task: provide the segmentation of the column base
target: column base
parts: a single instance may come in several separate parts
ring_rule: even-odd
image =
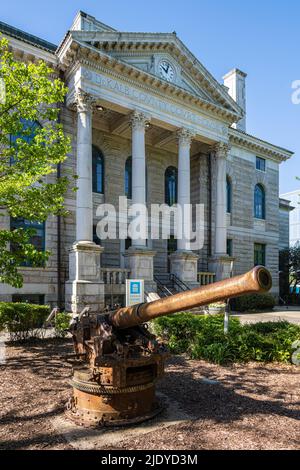
[[[227,255],[220,256],[215,256],[209,260],[208,265],[209,270],[210,272],[214,272],[215,274],[216,281],[220,281],[229,278],[231,274],[231,263],[236,259]]]
[[[200,286],[197,280],[198,266],[198,255],[190,251],[176,251],[169,256],[171,267],[171,273],[177,276],[181,280],[185,283],[191,288]]]
[[[156,284],[153,278],[153,259],[156,253],[156,252],[146,248],[130,247],[124,254],[126,268],[130,270],[130,279],[143,279],[145,282],[145,289],[149,292],[156,292],[157,288]]]
[[[71,312],[74,316],[78,314],[86,307],[90,307],[91,313],[99,313],[104,310],[105,306],[105,290],[103,282],[79,281],[67,281],[65,288],[65,308],[67,312]]]
[[[85,307],[89,306],[92,312],[100,312],[105,307],[105,301],[104,284],[101,280],[101,254],[104,249],[92,242],[75,242],[69,253],[69,279],[66,283],[65,298],[65,309],[75,314],[79,314]]]

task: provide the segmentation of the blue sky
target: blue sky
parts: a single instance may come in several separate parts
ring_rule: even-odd
[[[90,0],[52,0],[48,2],[33,0],[1,0],[0,20],[55,43],[59,42],[71,24],[76,12],[80,9],[94,16],[98,19],[120,30],[129,31],[177,32],[180,38],[218,80],[233,67],[237,67],[248,73],[247,84],[247,132],[294,151],[295,155],[291,160],[281,165],[280,178],[280,192],[291,191],[300,187],[300,182],[296,180],[296,175],[300,176],[300,106],[293,105],[291,99],[291,83],[295,80],[300,80],[300,56],[299,52],[300,36],[299,20],[300,16],[300,0],[225,0],[152,0],[145,2],[138,0],[112,0],[108,1]]]

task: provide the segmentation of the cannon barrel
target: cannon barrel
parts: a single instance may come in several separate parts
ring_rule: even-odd
[[[128,307],[121,308],[110,314],[110,323],[118,329],[124,329],[136,326],[158,317],[206,305],[227,299],[247,294],[267,292],[272,286],[272,277],[268,270],[262,266],[257,266],[246,274],[240,275],[208,285],[200,287],[173,295],[173,296],[161,299],[148,303],[144,303]]]

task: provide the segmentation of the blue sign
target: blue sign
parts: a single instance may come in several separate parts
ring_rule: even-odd
[[[126,306],[137,305],[135,304],[143,303],[144,301],[144,280],[134,280],[128,279],[130,280],[126,280]]]
[[[140,282],[131,282],[130,285],[130,294],[133,294],[140,295],[141,287]]]

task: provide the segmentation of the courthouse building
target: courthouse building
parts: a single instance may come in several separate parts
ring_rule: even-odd
[[[27,300],[63,305],[76,312],[87,304],[96,310],[108,301],[124,295],[126,278],[144,279],[146,291],[166,292],[211,282],[228,276],[232,260],[235,274],[243,273],[257,264],[264,264],[273,274],[273,294],[278,292],[279,217],[279,166],[292,156],[292,152],[248,134],[246,130],[246,74],[236,68],[224,76],[224,83],[220,84],[174,33],[143,33],[118,31],[80,11],[58,46],[0,22],[0,30],[8,39],[16,57],[25,61],[44,60],[55,68],[68,87],[68,93],[59,117],[72,142],[72,151],[65,162],[58,169],[58,174],[78,174],[78,192],[68,191],[65,203],[70,215],[63,218],[51,216],[44,225],[36,224],[37,233],[33,241],[52,253],[45,270],[24,266],[24,285],[20,290],[0,284],[0,300]],[[204,226],[205,230],[204,247],[192,252],[184,239],[176,240],[172,234],[168,240],[132,239],[99,240],[96,233],[97,206],[104,202],[118,206],[118,197],[126,195],[133,203],[204,204]],[[15,224],[7,217],[1,217],[0,222],[6,228]],[[34,223],[19,219],[16,224],[28,226]]]

